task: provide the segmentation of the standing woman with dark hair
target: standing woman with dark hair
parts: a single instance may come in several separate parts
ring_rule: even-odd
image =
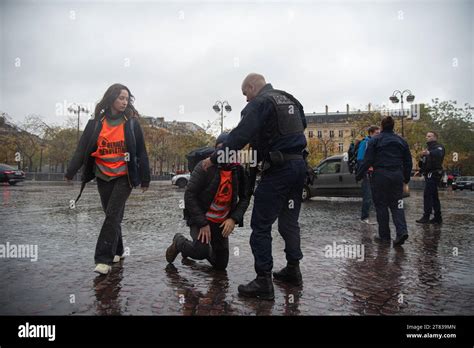
[[[149,163],[142,130],[138,121],[138,113],[133,105],[134,98],[129,89],[121,84],[114,84],[108,88],[100,102],[96,106],[93,119],[89,120],[83,133],[65,176],[67,180],[72,180],[79,169],[83,166],[81,193],[85,184],[96,177],[102,206],[106,216],[97,243],[95,253],[96,273],[107,274],[111,269],[112,263],[117,262],[123,257],[124,249],[122,239],[121,226],[125,205],[133,187],[141,186],[143,193],[147,190],[150,182]]]

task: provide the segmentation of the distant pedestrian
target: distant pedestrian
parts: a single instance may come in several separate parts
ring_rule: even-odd
[[[445,154],[445,149],[443,145],[438,143],[438,136],[436,132],[431,131],[426,134],[427,148],[422,152],[422,156],[419,162],[420,172],[425,176],[424,201],[424,213],[422,217],[415,222],[426,224],[427,223],[442,224],[441,206],[438,194],[438,188],[443,172],[442,166]],[[434,218],[430,220],[430,216],[433,211],[434,215]]]
[[[371,183],[371,177],[373,169],[371,166],[367,171],[362,180],[362,194],[363,198],[361,212],[361,222],[365,223],[370,224],[369,218],[369,214],[372,203]],[[361,166],[365,155],[369,140],[374,136],[380,134],[380,127],[373,125],[368,128],[368,135],[360,142],[358,146],[357,157],[357,167]]]

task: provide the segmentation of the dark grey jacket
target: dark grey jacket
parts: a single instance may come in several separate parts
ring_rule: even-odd
[[[205,171],[202,167],[202,161],[197,164],[192,173],[186,188],[184,197],[185,203],[184,218],[189,226],[194,225],[201,227],[205,226],[209,223],[206,218],[206,214],[217,192],[220,182],[220,178],[219,167],[215,165],[210,167]],[[248,175],[240,164],[232,167],[232,202],[229,217],[236,221],[239,227],[243,227],[243,217],[249,205],[252,190],[249,187]]]

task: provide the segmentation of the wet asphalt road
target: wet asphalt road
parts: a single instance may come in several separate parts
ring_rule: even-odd
[[[253,260],[249,244],[251,206],[245,216],[245,228],[236,228],[230,240],[231,255],[227,272],[214,272],[206,261],[182,262],[180,255],[173,266],[168,266],[164,257],[165,251],[176,231],[188,234],[180,206],[184,191],[171,186],[169,182],[152,182],[150,190],[144,194],[135,189],[128,202],[122,227],[125,247],[129,247],[130,255],[114,267],[110,275],[100,276],[93,272],[95,243],[104,217],[95,184],[88,184],[76,209],[69,209],[69,200],[75,198],[79,190],[79,184],[27,182],[14,187],[0,186],[0,244],[34,244],[38,246],[38,260],[32,263],[29,259],[0,258],[0,315],[306,315],[474,315],[474,278],[472,245],[474,238],[474,192],[440,192],[445,222],[441,227],[417,225],[414,221],[422,214],[422,192],[413,190],[405,205],[410,237],[402,248],[387,247],[372,241],[377,226],[362,225],[358,220],[361,201],[357,199],[335,199],[317,198],[303,204],[300,220],[304,258],[301,265],[305,284],[298,288],[275,283],[275,302],[242,298],[237,295],[237,285],[254,279]],[[364,260],[326,257],[325,248],[332,243],[364,246]],[[273,255],[276,270],[285,265],[283,240],[275,229],[273,233]]]

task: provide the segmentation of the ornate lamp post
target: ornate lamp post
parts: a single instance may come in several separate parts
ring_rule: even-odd
[[[222,101],[216,101],[216,102],[213,107],[213,109],[216,113],[220,113],[221,115],[221,134],[223,131],[223,126],[224,112],[224,108],[227,113],[228,113],[232,111],[232,109],[228,102],[226,101],[220,102]]]
[[[78,117],[77,130],[77,142],[79,142],[79,135],[80,117],[80,113],[83,112],[89,112],[84,106],[73,104],[68,109],[68,111],[74,113],[75,115],[76,113]]]
[[[396,104],[400,102],[401,104],[401,117],[402,133],[402,137],[404,137],[404,121],[403,123],[404,115],[404,111],[403,107],[404,97],[406,94],[406,101],[410,103],[414,101],[415,97],[410,90],[405,90],[402,92],[398,91],[400,90],[395,90],[390,98],[389,98],[392,103]]]

